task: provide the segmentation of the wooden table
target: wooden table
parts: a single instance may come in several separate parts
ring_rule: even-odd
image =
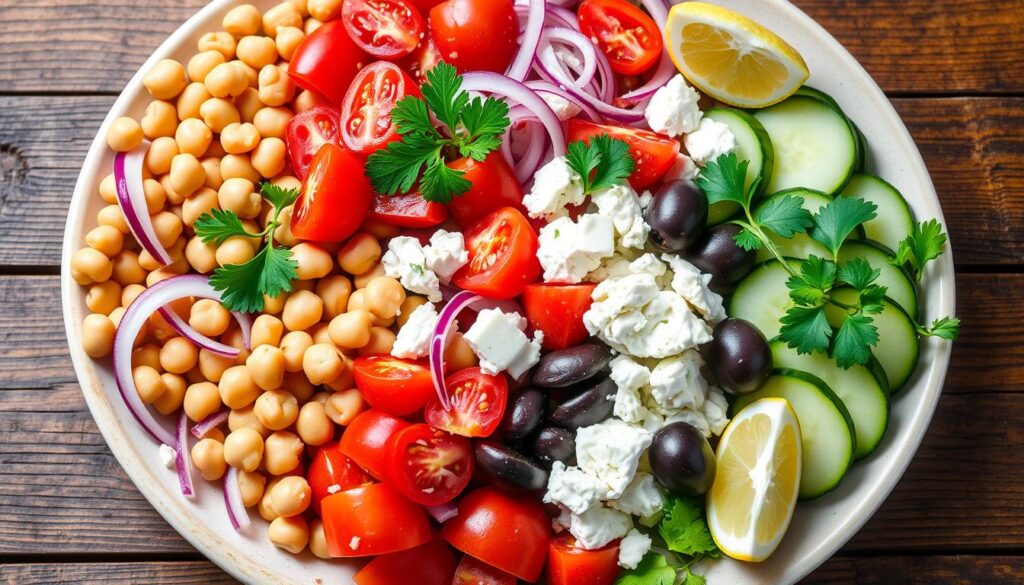
[[[796,3],[819,21],[853,52],[891,97],[921,149],[942,200],[955,252],[962,333],[939,408],[921,450],[889,500],[857,536],[806,583],[998,585],[1024,583],[1024,140],[1024,0],[800,0]],[[107,448],[83,402],[68,355],[59,304],[58,283],[61,237],[68,203],[85,151],[118,92],[151,51],[205,2],[201,0],[0,0],[0,581],[20,585],[60,583],[79,584],[234,583],[170,528],[135,489]]]

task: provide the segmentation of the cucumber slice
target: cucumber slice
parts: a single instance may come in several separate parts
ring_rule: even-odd
[[[803,371],[820,379],[841,399],[854,423],[856,438],[855,458],[860,459],[874,451],[886,432],[889,412],[889,402],[886,381],[879,382],[867,366],[855,366],[843,371],[832,358],[823,354],[800,354],[780,339],[770,343],[775,367]]]
[[[772,193],[795,187],[804,187],[832,194],[839,192],[846,184],[858,163],[858,148],[856,135],[844,115],[818,99],[806,96],[796,95],[768,108],[756,111],[754,115],[767,131],[775,152],[775,166],[767,192]]]
[[[855,171],[863,171],[866,155],[866,140],[859,129],[849,116],[848,117],[833,97],[824,92],[808,86],[801,86],[793,95],[799,95],[815,99],[825,104],[844,117],[853,132],[856,143],[856,154]]]
[[[782,256],[797,258],[805,258],[813,254],[826,259],[831,255],[826,247],[810,237],[805,231],[787,239],[774,235],[768,235]],[[787,195],[800,196],[804,202],[803,208],[815,215],[821,208],[833,200],[832,196],[821,192],[803,188],[793,188],[773,194],[760,205],[766,204],[769,200]],[[763,246],[757,253],[757,261],[765,261],[773,258],[772,254]]]
[[[892,250],[898,249],[899,243],[911,233],[914,225],[914,216],[904,198],[896,188],[877,176],[857,172],[841,192],[840,196],[854,196],[873,203],[878,207],[877,217],[863,225],[867,237],[880,243]]]
[[[740,161],[749,160],[745,188],[749,188],[756,177],[762,178],[754,197],[762,195],[767,188],[774,166],[774,151],[767,133],[762,125],[750,114],[741,110],[729,108],[714,108],[704,113],[704,117],[726,125],[736,138],[737,146],[736,154]],[[707,225],[711,226],[720,224],[732,217],[741,209],[735,202],[721,202],[710,206]]]
[[[761,331],[768,340],[778,335],[781,327],[779,320],[792,304],[786,284],[789,274],[778,260],[770,260],[756,266],[738,285],[729,302],[728,312],[730,316],[743,319],[751,323]],[[799,261],[791,260],[791,266],[797,267]]]
[[[779,369],[758,391],[738,397],[734,405],[734,413],[756,400],[767,397],[780,397],[786,399],[793,408],[800,425],[803,453],[800,492],[800,499],[814,498],[837,488],[853,460],[856,448],[856,440],[853,421],[843,403],[824,382],[807,373],[793,370]]]
[[[896,392],[904,386],[916,367],[919,357],[919,341],[914,320],[897,304],[888,298],[882,301],[883,312],[872,316],[873,324],[877,327],[879,340],[872,352],[884,371],[888,380],[891,392]],[[849,289],[839,289],[832,292],[832,296],[838,301],[846,303],[855,303],[859,300],[856,291]],[[833,328],[841,325],[844,314],[842,310],[831,305],[826,308],[826,315]]]
[[[918,314],[919,300],[917,286],[903,269],[892,264],[894,257],[893,253],[879,243],[868,240],[847,240],[839,250],[839,262],[843,263],[858,257],[866,259],[873,268],[880,270],[880,275],[876,283],[887,288],[887,296],[905,310],[909,315],[914,316]]]

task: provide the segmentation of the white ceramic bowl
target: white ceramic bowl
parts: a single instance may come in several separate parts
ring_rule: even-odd
[[[156,446],[131,417],[119,397],[107,359],[97,363],[84,354],[79,343],[81,321],[87,313],[84,290],[71,279],[68,267],[71,254],[83,245],[84,235],[95,223],[95,215],[102,203],[96,194],[99,181],[111,171],[113,157],[105,142],[106,128],[118,116],[140,117],[149,98],[141,84],[142,75],[159,59],[174,58],[184,62],[194,53],[197,40],[202,33],[219,29],[222,15],[240,0],[215,0],[196,14],[164,42],[133,77],[103,123],[87,155],[70,206],[63,247],[62,300],[72,358],[86,401],[107,443],[136,486],[163,517],[203,554],[242,582],[268,584],[346,583],[355,569],[354,563],[320,561],[307,553],[298,557],[278,550],[266,539],[265,524],[257,516],[248,531],[238,535],[228,523],[219,486],[198,480],[198,497],[188,502],[180,494],[175,473],[159,465]],[[766,563],[748,564],[724,559],[705,568],[710,585],[787,584],[796,582],[834,554],[868,520],[900,479],[919,445],[940,395],[950,356],[950,344],[924,340],[918,370],[894,401],[887,436],[874,454],[854,465],[838,490],[816,500],[799,505],[791,527],[778,552]],[[944,219],[925,165],[906,128],[879,88],[852,56],[817,23],[785,0],[713,0],[744,13],[779,33],[803,54],[812,72],[809,84],[832,95],[861,128],[869,144],[868,169],[893,183],[907,198],[917,217]],[[953,314],[955,305],[953,262],[948,252],[929,271],[923,298],[929,320],[939,314]],[[273,0],[250,0],[265,10],[277,2]]]

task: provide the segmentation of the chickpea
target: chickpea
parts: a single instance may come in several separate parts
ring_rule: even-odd
[[[163,211],[151,216],[151,219],[154,230],[160,243],[165,247],[169,247],[173,246],[181,235],[183,230],[183,225],[181,219],[176,215],[168,211]]]
[[[205,187],[215,191],[219,189],[223,182],[223,177],[221,176],[220,165],[221,159],[218,157],[208,156],[200,161],[206,171],[206,176]],[[209,150],[212,150],[212,144]]]
[[[390,354],[396,339],[395,333],[386,327],[372,327],[371,332],[370,341],[362,348],[358,351],[361,355]]]
[[[116,182],[114,175],[112,173],[105,176],[100,183],[98,190],[101,197],[106,203],[111,204],[117,203]]]
[[[147,211],[151,214],[155,214],[163,210],[167,202],[167,193],[165,188],[158,181],[151,179],[145,179],[143,182],[143,190],[147,205]],[[173,143],[173,139],[167,138]]]
[[[348,278],[341,275],[335,275],[323,278],[317,282],[315,292],[324,301],[324,315],[326,319],[332,320],[346,311],[349,297],[352,290],[352,285]]]
[[[217,195],[218,203],[221,208],[235,212],[239,217],[246,218],[256,217],[262,205],[262,198],[251,181],[241,178],[230,178],[224,181]]]
[[[327,543],[322,521],[318,519],[313,519],[310,525],[310,535],[308,545],[312,554],[318,558],[326,560],[332,558]]]
[[[139,123],[133,119],[128,117],[120,117],[113,121],[107,131],[107,142],[109,147],[116,152],[127,152],[133,150],[141,145],[144,135],[141,127]]]
[[[286,1],[281,3],[265,12],[262,18],[264,34],[275,38],[278,28],[287,26],[298,27],[302,25],[303,19],[295,5],[291,2]]]
[[[308,36],[324,25],[324,22],[314,18],[310,18],[305,21],[303,28],[304,32]]]
[[[212,132],[203,121],[195,118],[189,118],[182,121],[176,130],[175,137],[179,152],[183,154],[189,154],[196,158],[203,156],[208,149],[212,141]]]
[[[358,389],[354,388],[350,388],[345,390],[335,391],[327,398],[324,405],[326,415],[335,423],[342,426],[347,426],[357,416],[364,410],[365,404],[362,395]]]
[[[133,381],[139,396],[144,403],[149,404],[156,400],[167,390],[166,385],[157,370],[147,365],[143,365],[133,368],[132,374]]]
[[[290,61],[299,45],[305,40],[306,35],[301,28],[288,26],[286,27],[279,27],[277,31],[276,42],[276,49],[283,60]]]
[[[268,106],[282,106],[294,99],[296,89],[294,83],[282,68],[269,63],[260,70],[258,78],[258,94],[262,102]]]
[[[281,387],[284,375],[285,358],[282,350],[275,345],[259,345],[254,349],[245,362],[251,377],[258,386],[265,390],[274,390]]]
[[[334,380],[341,375],[345,367],[345,363],[337,348],[332,345],[324,343],[317,343],[308,348],[303,357],[303,370],[310,382],[316,385]]]
[[[210,98],[201,105],[199,111],[204,123],[214,132],[221,133],[225,127],[231,124],[238,123],[241,119],[240,115],[233,101],[222,98]]]
[[[110,226],[101,225],[91,230],[86,234],[85,239],[87,245],[91,248],[109,257],[116,255],[122,248],[124,241],[124,234]],[[328,262],[331,258],[328,254]]]
[[[200,422],[218,411],[222,406],[218,388],[216,384],[209,382],[200,382],[188,386],[185,391],[183,403],[183,408],[189,419],[195,422]]]
[[[314,92],[306,90],[298,93],[293,102],[293,108],[297,114],[319,105],[329,105],[329,102]],[[307,35],[310,33],[307,30]]]
[[[348,240],[338,253],[338,265],[346,272],[356,275],[362,274],[370,270],[381,258],[381,246],[377,239],[368,233],[358,233]]]
[[[158,137],[149,146],[144,159],[145,166],[149,171],[155,175],[163,175],[170,171],[172,158],[180,153],[176,140],[172,137]]]
[[[218,302],[211,299],[200,299],[193,304],[190,311],[189,324],[198,332],[210,337],[219,336],[226,331],[230,322],[230,313]]]
[[[189,153],[182,153],[175,156],[172,160],[170,172],[170,184],[173,191],[187,198],[205,184],[205,169],[199,162],[195,154]]]
[[[235,361],[236,365],[244,365],[250,354],[251,353],[246,345],[244,335],[239,327],[231,327],[221,338],[224,343],[238,350],[239,353]]]
[[[147,366],[155,370],[159,371],[161,367],[159,361],[159,355],[160,347],[154,344],[149,343],[139,347],[132,352],[131,366],[134,368],[142,366]]]
[[[378,262],[371,270],[361,275],[354,277],[353,282],[357,290],[364,289],[367,287],[370,282],[379,277],[386,276],[386,270],[382,262]]]
[[[272,479],[267,484],[264,490],[261,498],[257,506],[257,511],[262,518],[268,522],[271,522],[278,517],[278,514],[273,510],[271,500],[271,489],[281,480],[277,479]]]
[[[110,280],[91,286],[86,296],[86,304],[90,311],[104,315],[109,315],[112,311],[120,306],[121,292],[121,287],[115,282]]]
[[[255,115],[253,119],[253,123],[263,138],[263,143],[271,138],[284,139],[288,123],[293,116],[292,112],[287,107],[267,107],[259,110]]]
[[[304,242],[299,244],[291,249],[293,259],[298,263],[297,274],[298,279],[303,280],[317,279],[325,276],[330,273],[333,266],[333,261],[331,255],[315,244]]]
[[[365,219],[361,227],[362,231],[369,233],[379,240],[386,240],[397,236],[401,234],[400,227],[372,219]]]
[[[220,163],[221,175],[225,181],[232,178],[242,178],[254,183],[258,182],[261,177],[251,164],[249,156],[245,155],[228,154],[222,158]]]
[[[274,231],[274,239],[283,246],[293,246],[298,245],[299,241],[291,230],[291,223],[294,206],[290,205],[282,209],[279,219],[281,223]]]
[[[309,507],[312,495],[310,487],[306,479],[300,476],[289,476],[283,478],[276,484],[271,492],[271,505],[275,512],[281,517],[287,518],[301,514]]]
[[[341,376],[340,376],[335,380],[324,385],[332,391],[342,391],[350,389],[355,386],[353,371],[351,366],[352,362],[346,356],[346,363],[348,366]]]
[[[231,409],[243,408],[252,404],[260,394],[261,390],[255,383],[246,367],[240,365],[230,367],[224,371],[220,379],[218,386],[222,402]]]
[[[320,322],[315,325],[308,331],[312,337],[315,344],[331,344],[328,328],[328,323]]]
[[[223,128],[220,137],[220,142],[225,151],[231,154],[244,154],[250,152],[256,148],[259,143],[261,138],[258,131],[254,125],[250,123],[236,123],[229,124]]]
[[[298,331],[305,330],[320,321],[323,311],[323,301],[312,292],[300,290],[290,295],[285,304],[282,315],[282,320],[287,328],[292,331]]]
[[[283,475],[293,470],[299,465],[304,446],[300,438],[293,433],[286,431],[275,431],[268,436],[265,442],[264,465],[267,471],[273,475]]]
[[[129,234],[129,229],[125,219],[120,209],[117,205],[109,205],[100,209],[96,218],[98,225],[108,225],[117,229],[124,234]]]
[[[300,15],[304,18],[309,16],[307,5],[307,0],[289,0],[294,4]]]
[[[325,22],[333,19],[339,16],[342,4],[341,0],[307,0],[307,5],[311,16],[316,19]]]
[[[476,354],[461,333],[454,333],[444,353],[444,362],[451,371],[456,371],[477,366],[478,360]]]
[[[226,62],[216,66],[207,74],[203,82],[207,91],[211,96],[221,98],[240,96],[249,86],[249,80],[246,71],[232,62]]]
[[[250,4],[243,4],[233,8],[224,15],[222,22],[222,28],[233,35],[241,37],[258,33],[262,24],[260,11],[254,6]]]
[[[111,312],[108,317],[116,328],[118,327],[121,319],[126,311],[126,308],[120,307]],[[136,346],[143,341],[148,333],[148,324],[143,324],[142,329],[138,335],[134,343]]]
[[[188,83],[185,68],[181,63],[171,59],[165,59],[156,63],[144,76],[142,82],[151,96],[157,99],[168,100],[177,97]]]
[[[263,295],[264,303],[264,308],[263,313],[270,315],[279,315],[283,310],[284,304],[290,294],[285,292],[280,292],[277,296],[273,297],[265,294]]]
[[[355,290],[350,294],[348,306],[348,311],[351,312],[358,310],[366,310],[365,299],[365,288]],[[377,318],[371,314],[371,319],[375,320]]]
[[[267,484],[266,478],[263,474],[256,471],[250,472],[241,469],[238,473],[238,482],[239,490],[244,506],[249,507],[256,506],[262,498]]]
[[[166,391],[158,399],[153,402],[153,407],[162,414],[167,415],[173,414],[181,408],[186,387],[186,380],[182,376],[170,373],[163,373],[161,377],[166,387]]]
[[[218,199],[218,193],[212,189],[205,187],[195,193],[188,199],[182,203],[182,222],[191,228],[201,216],[219,208]]]
[[[161,367],[166,371],[175,374],[183,374],[189,371],[198,363],[199,351],[191,342],[183,337],[175,337],[168,340],[160,350],[159,358]]]
[[[283,517],[279,516],[271,521],[268,531],[268,538],[277,547],[293,554],[299,554],[305,549],[309,541],[309,528],[307,522],[303,516]]]
[[[272,315],[262,314],[254,320],[251,330],[251,344],[258,349],[262,345],[268,345],[278,347],[282,336],[284,327],[282,322],[276,317]]]
[[[293,373],[286,373],[282,386],[282,388],[288,390],[297,400],[301,404],[306,403],[315,392],[315,387],[311,383],[302,371]]]
[[[108,316],[101,314],[89,314],[83,321],[81,331],[82,347],[86,354],[94,358],[102,358],[112,353],[114,337],[116,330],[114,324]]]
[[[236,52],[237,58],[246,64],[258,70],[277,61],[278,57],[278,53],[274,39],[268,37],[255,35],[251,35],[241,38],[238,42]]]
[[[258,432],[264,439],[270,435],[271,431],[263,426],[256,417],[253,406],[248,406],[244,408],[232,410],[229,414],[228,423],[228,428],[233,431],[248,427]]]
[[[239,111],[241,123],[251,123],[259,111],[264,108],[264,104],[260,101],[258,91],[253,87],[249,87],[241,94],[234,98],[234,105]],[[253,84],[258,86],[258,75],[256,71],[243,64],[239,63],[240,67],[246,68],[247,74],[251,71],[253,75]]]
[[[188,240],[185,250],[185,256],[191,266],[198,272],[205,274],[209,273],[216,269],[219,265],[216,259],[216,253],[217,247],[213,242],[207,243],[203,242],[200,237],[194,237]]]
[[[281,348],[285,356],[285,368],[287,372],[298,372],[303,371],[303,361],[305,353],[313,344],[311,336],[307,333],[303,331],[292,331],[283,336],[281,343]]]
[[[370,313],[362,308],[337,315],[329,324],[328,332],[333,343],[343,349],[354,350],[364,347],[370,342],[372,321]]]
[[[220,479],[226,471],[227,464],[224,458],[224,448],[223,444],[211,438],[204,438],[199,441],[192,447],[191,452],[192,462],[199,471],[202,477],[208,481],[214,481]]]
[[[144,286],[137,284],[134,284],[123,287],[120,296],[121,306],[127,308],[140,294],[146,290]]]
[[[254,429],[247,427],[243,427],[229,433],[224,442],[224,457],[227,463],[233,467],[248,472],[255,472],[262,460],[264,449],[263,437]]]
[[[273,431],[279,431],[287,428],[295,422],[299,413],[298,401],[291,393],[285,390],[271,390],[263,393],[256,401],[253,407],[254,414],[263,426]]]
[[[318,402],[307,402],[300,410],[295,424],[297,433],[307,445],[320,446],[332,440],[335,431],[333,423],[326,414],[324,405]]]
[[[271,138],[263,138],[252,152],[251,157],[251,165],[264,177],[272,177],[282,172],[286,166],[286,146],[284,141],[279,138]]]
[[[153,139],[160,137],[168,137],[173,136],[178,124],[177,111],[174,105],[168,102],[159,100],[155,100],[148,105],[145,111],[145,114],[140,123],[140,125],[146,138]]]
[[[296,177],[291,175],[283,175],[275,178],[271,183],[277,186],[286,189],[301,189],[303,182]]]
[[[389,319],[395,317],[406,298],[405,290],[397,280],[386,276],[377,278],[369,282],[365,290],[365,298],[366,308],[375,316],[382,319]]]
[[[138,284],[144,282],[147,276],[146,272],[139,263],[138,253],[127,250],[123,250],[108,261],[112,264],[112,278],[121,285]],[[75,259],[73,256],[72,261],[72,274],[75,275]]]
[[[234,58],[237,44],[234,38],[230,33],[224,32],[210,32],[201,36],[198,42],[198,49],[200,52],[211,51],[219,51],[226,60],[230,60]]]
[[[72,277],[78,284],[85,285],[108,280],[111,276],[115,267],[107,256],[95,249],[88,247],[76,251],[71,260]]]

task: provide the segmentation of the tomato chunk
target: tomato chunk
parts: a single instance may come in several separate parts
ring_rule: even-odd
[[[474,453],[467,438],[432,428],[426,424],[413,424],[392,437],[390,441],[388,459],[390,481],[401,493],[415,502],[424,505],[436,505],[451,501],[463,491],[472,477],[474,465]]]
[[[448,206],[454,220],[461,228],[467,228],[478,220],[502,207],[513,207],[521,211],[526,211],[522,204],[523,190],[513,170],[500,152],[494,151],[482,163],[469,158],[461,158],[447,165],[456,170],[464,172],[464,178],[472,183],[470,189],[464,193],[453,198]]]
[[[409,585],[411,575],[415,575],[415,584],[420,585],[451,585],[456,568],[454,555],[449,545],[439,538],[435,538],[429,542],[420,546],[403,551],[382,555],[371,561],[352,577],[355,585]]]
[[[337,242],[345,240],[357,230],[367,215],[374,193],[370,183],[364,172],[364,164],[362,159],[350,151],[334,144],[325,143],[314,158],[304,182],[300,196],[294,205],[291,226],[293,234],[300,239],[324,242]]]
[[[518,49],[519,22],[514,9],[513,0],[448,0],[430,9],[430,22],[431,33],[441,58],[457,67],[460,72],[475,71],[489,71],[503,73],[511,63]]]
[[[516,585],[516,577],[484,563],[466,554],[461,560],[456,570],[452,585]]]
[[[508,382],[503,374],[494,375],[484,374],[480,368],[475,367],[462,370],[447,378],[446,383],[450,400],[451,409],[444,409],[437,396],[432,396],[424,408],[424,416],[427,423],[436,428],[455,434],[467,437],[482,437],[491,436],[501,421],[508,401]]]
[[[328,106],[316,106],[298,114],[289,121],[286,131],[286,142],[290,163],[296,175],[300,180],[305,178],[314,158],[324,143],[328,143],[336,145],[341,145],[340,122],[340,113],[338,109]]]
[[[360,557],[385,554],[410,549],[428,542],[433,538],[429,520],[424,510],[404,497],[393,487],[385,483],[377,483],[333,494],[322,501],[322,515],[328,548],[332,557]]]
[[[507,299],[518,296],[527,284],[534,281],[540,275],[541,269],[537,256],[539,245],[537,235],[523,214],[514,208],[504,207],[482,218],[464,233],[466,245],[469,255],[468,263],[455,273],[452,281],[461,288],[491,298]]]
[[[619,572],[618,562],[619,550],[617,542],[595,550],[585,550],[576,546],[575,539],[568,535],[562,535],[551,541],[548,559],[548,577],[549,585],[613,585]]]
[[[543,347],[547,349],[561,349],[577,345],[589,337],[589,333],[583,323],[582,316],[592,305],[591,295],[596,285],[590,284],[567,285],[533,284],[527,286],[523,292],[523,305],[530,328],[544,332]]]
[[[660,180],[672,166],[680,150],[680,145],[678,141],[645,130],[593,123],[573,118],[569,123],[569,141],[583,140],[587,143],[591,137],[603,134],[622,140],[628,144],[636,165],[636,169],[629,179],[631,186],[638,191],[645,189]]]
[[[389,355],[370,355],[357,358],[353,363],[354,380],[367,402],[377,410],[396,416],[405,416],[420,411],[428,400],[435,395],[432,376],[428,367],[425,363],[396,358]]]
[[[346,91],[360,69],[370,62],[370,57],[353,42],[340,19],[326,23],[312,33],[298,46],[289,63],[288,74],[299,87],[319,93],[335,104],[340,104]]]
[[[377,479],[384,479],[387,475],[386,461],[388,452],[388,440],[395,434],[409,425],[408,422],[379,411],[371,410],[358,415],[343,432],[340,442],[340,450]]]
[[[419,89],[411,77],[396,65],[388,62],[377,62],[361,70],[347,91],[342,108],[341,136],[346,146],[350,149],[361,154],[368,155],[400,139],[395,125],[391,120],[391,113],[398,101],[410,95],[420,96]]]
[[[581,32],[588,36],[607,55],[612,68],[617,73],[624,75],[634,75],[644,72],[657,63],[662,54],[663,42],[660,28],[651,17],[637,7],[623,0],[584,0],[580,5],[578,11],[578,20]]]
[[[354,488],[365,484],[372,483],[372,478],[361,468],[341,451],[338,441],[318,448],[306,473],[306,478],[312,492],[312,505],[315,512],[320,514],[322,500],[334,493]]]
[[[424,33],[425,24],[419,9],[412,3],[406,0],[344,0],[340,13],[346,29],[354,42],[364,51],[378,58],[393,59],[407,55],[415,49]]]
[[[411,228],[423,228],[436,226],[444,222],[448,217],[448,208],[441,204],[427,201],[418,192],[409,194],[389,196],[379,194],[375,195],[372,207],[368,215],[370,218],[395,226]]]

